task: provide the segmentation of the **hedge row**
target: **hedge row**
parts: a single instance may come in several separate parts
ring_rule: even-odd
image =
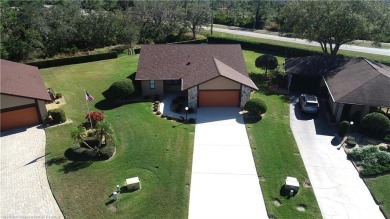
[[[117,58],[118,56],[117,52],[113,51],[114,52],[110,52],[104,53],[91,55],[81,56],[71,57],[58,59],[50,60],[39,61],[27,63],[29,65],[35,66],[41,69],[42,68],[46,68],[59,66],[75,64],[90,62],[102,60],[109,59]]]
[[[207,38],[203,39],[199,39],[184,41],[175,42],[172,44],[197,44],[208,43],[208,42]]]
[[[208,36],[207,39],[208,39],[208,43],[213,44],[241,44],[242,49],[248,50],[266,52],[282,56],[291,57],[297,57],[317,55],[321,55],[323,53],[322,52],[305,49],[291,47],[287,47],[280,45],[276,45],[259,42],[255,41],[256,40],[242,39],[238,39],[231,37],[212,36]]]
[[[172,43],[169,44],[197,44],[208,43],[208,39],[206,38],[204,39],[198,39],[185,41],[181,41]],[[135,50],[134,48],[134,53],[136,54],[140,54],[141,50],[141,48],[136,48]]]

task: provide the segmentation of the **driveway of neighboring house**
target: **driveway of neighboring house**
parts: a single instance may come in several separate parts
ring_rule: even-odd
[[[1,218],[64,218],[53,196],[47,180],[45,165],[45,150],[46,138],[45,131],[40,127],[33,127],[24,129],[17,129],[9,131],[1,132]]]
[[[199,218],[203,219],[212,218],[268,218],[249,142],[242,116],[239,113],[239,108],[199,108],[197,114],[197,121],[195,134],[191,184],[189,210],[189,219]]]
[[[341,218],[348,218],[352,219],[357,218],[384,218],[368,189],[352,164],[347,158],[346,154],[343,149],[339,149],[340,143],[335,137],[336,127],[328,124],[325,117],[324,107],[321,108],[320,113],[317,117],[303,114],[300,109],[299,104],[294,105],[297,101],[295,97],[291,97],[292,103],[290,106],[290,125],[303,160],[321,211],[324,218]]]

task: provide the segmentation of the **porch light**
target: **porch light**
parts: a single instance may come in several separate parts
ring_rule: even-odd
[[[185,107],[186,115],[186,122],[187,120],[188,110],[189,110],[188,106]]]

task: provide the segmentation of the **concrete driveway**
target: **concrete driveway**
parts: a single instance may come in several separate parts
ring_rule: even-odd
[[[33,127],[25,129],[17,129],[1,133],[1,218],[64,218],[53,196],[47,180],[45,165],[45,150],[46,138],[45,131],[39,127]]]
[[[371,219],[384,218],[368,189],[352,164],[347,158],[344,151],[339,149],[339,141],[334,137],[337,130],[335,126],[329,126],[325,118],[324,108],[322,108],[318,117],[302,114],[299,107],[294,105],[297,100],[293,97],[290,106],[290,125],[296,141],[307,171],[322,214],[325,219],[329,218],[334,219],[338,218],[343,219],[369,218]]]
[[[197,114],[192,171],[189,211],[189,219],[199,218],[203,219],[212,218],[268,218],[259,182],[246,131],[242,117],[239,113],[239,108],[199,108]]]

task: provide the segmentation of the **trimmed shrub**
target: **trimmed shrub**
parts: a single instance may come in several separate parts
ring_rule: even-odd
[[[45,117],[43,121],[45,125],[46,124],[52,124],[53,122],[53,120],[51,116],[46,116],[48,117]]]
[[[117,58],[118,56],[117,52],[112,52],[104,53],[91,55],[81,56],[71,57],[58,59],[50,60],[39,61],[27,63],[29,65],[35,66],[41,69],[42,68],[46,68],[59,66],[76,64],[90,62],[102,60],[109,59]]]
[[[278,61],[275,56],[269,54],[265,54],[263,55],[258,57],[255,61],[255,65],[257,68],[261,68],[265,69],[265,75],[267,75],[267,69],[272,70],[276,69],[278,65]]]
[[[68,160],[79,161],[91,161],[106,160],[110,158],[114,155],[115,151],[115,144],[113,140],[106,140],[106,145],[98,150],[93,150],[82,145],[82,143],[81,142],[80,147],[68,148],[65,152],[65,156]],[[88,140],[90,141],[85,141],[92,146],[97,144],[98,140]]]
[[[158,111],[157,110],[156,115],[161,115],[161,113],[162,112]]]
[[[253,98],[249,100],[248,100],[245,105],[244,108],[246,110],[251,114],[254,115],[259,115],[265,113],[267,110],[267,106],[265,102],[262,99],[258,98]]]
[[[161,114],[161,118],[166,118],[167,116],[165,114]]]
[[[114,155],[116,149],[115,148],[115,144],[113,140],[107,140],[106,143],[106,145],[99,150],[99,160],[106,160],[110,158]]]
[[[338,130],[337,132],[338,136],[342,137],[346,135],[348,130],[350,126],[349,122],[347,121],[342,121],[338,126]]]
[[[52,118],[52,122],[55,124],[57,124],[62,123],[66,121],[66,116],[64,110],[61,108],[56,108],[58,109],[53,109],[48,111],[48,116],[49,114]]]
[[[55,98],[58,99],[62,98],[63,97],[62,93],[56,93],[56,94]]]
[[[361,125],[366,134],[372,134],[376,135],[380,134],[384,134],[390,130],[390,119],[381,113],[375,112],[371,113],[370,113],[365,116],[364,117],[361,122]]]
[[[85,119],[89,120],[88,121],[88,123],[90,119],[91,121],[93,126],[96,126],[97,123],[104,120],[104,113],[102,112],[93,111],[89,113],[85,116]]]
[[[131,79],[125,78],[127,79],[125,79],[115,82],[109,87],[107,95],[109,99],[115,100],[118,99],[125,99],[133,97],[135,93],[135,91],[133,83]]]

